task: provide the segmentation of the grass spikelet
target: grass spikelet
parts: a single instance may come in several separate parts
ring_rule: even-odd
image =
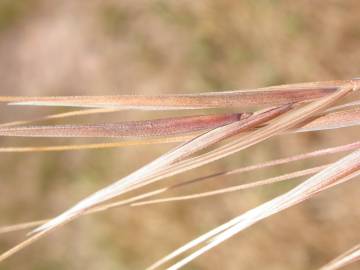
[[[83,200],[74,207],[49,223],[44,226],[38,228],[35,232],[47,229],[58,225],[74,216],[77,216],[87,209],[92,207],[104,201],[115,197],[123,193],[130,187],[140,183],[146,181],[146,177],[150,177],[157,173],[158,170],[165,168],[175,162],[183,159],[207,147],[224,139],[234,135],[242,130],[250,128],[256,125],[269,120],[290,109],[289,106],[278,108],[250,117],[238,122],[222,127],[217,128],[194,139],[182,145],[167,153],[121,180],[99,191],[93,195]]]
[[[0,233],[22,230],[40,225],[29,234],[27,239],[6,252],[0,255],[0,262],[4,260],[58,228],[81,216],[121,206],[137,206],[174,201],[194,199],[236,191],[288,180],[302,176],[313,175],[305,181],[289,191],[271,200],[252,209],[192,241],[155,263],[148,269],[154,269],[176,258],[183,256],[168,269],[177,270],[202,254],[243,230],[266,218],[313,197],[320,192],[360,175],[360,143],[356,142],[303,154],[203,176],[141,193],[141,188],[161,180],[199,167],[224,158],[279,135],[298,132],[322,131],[360,125],[359,100],[337,105],[342,98],[359,89],[359,80],[342,80],[336,81],[305,83],[275,86],[250,90],[241,90],[180,95],[139,96],[133,95],[105,96],[33,97],[0,97],[0,102],[5,102],[15,105],[84,107],[94,108],[60,114],[49,115],[35,119],[5,123],[0,125],[0,136],[45,137],[98,137],[105,138],[118,137],[122,138],[133,137],[137,139],[108,143],[47,146],[1,147],[0,152],[24,152],[57,151],[119,147],[134,145],[182,142],[182,143],[134,172],[116,181],[85,198],[55,218],[13,225],[0,228]],[[152,198],[166,192],[219,176],[232,175],[328,154],[333,154],[347,151],[354,151],[333,163],[296,171],[266,179],[205,192],[172,197]],[[146,110],[187,110],[217,108],[235,109],[242,113],[208,114],[102,124],[28,125],[33,122],[98,113],[114,112],[127,109]],[[358,247],[328,265],[339,265],[358,260]],[[129,198],[117,198],[135,189],[140,193]]]

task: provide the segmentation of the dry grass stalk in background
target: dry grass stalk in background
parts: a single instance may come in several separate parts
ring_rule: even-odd
[[[86,198],[54,219],[3,228],[3,232],[31,227],[35,224],[43,224],[26,240],[0,256],[0,261],[3,260],[57,228],[85,214],[101,211],[114,207],[140,201],[134,205],[150,203],[142,200],[180,186],[197,182],[192,180],[138,195],[129,199],[109,204],[109,200],[157,181],[226,157],[275,136],[290,132],[303,132],[339,128],[360,124],[358,101],[334,107],[335,102],[359,88],[358,80],[320,82],[278,86],[253,90],[185,95],[150,96],[73,97],[0,97],[0,101],[9,102],[16,105],[92,107],[99,109],[72,112],[62,115],[49,116],[39,120],[80,115],[81,114],[109,112],[124,109],[167,110],[217,108],[238,108],[244,111],[255,106],[262,109],[254,113],[246,111],[236,114],[195,116],[97,125],[81,125],[10,127],[19,124],[28,124],[31,120],[7,123],[0,126],[0,136],[45,136],[62,137],[66,136],[125,137],[130,136],[135,137],[150,136],[143,142],[154,143],[154,136],[161,136],[163,140],[177,141],[185,139],[196,131],[198,135],[189,140],[124,178]],[[275,182],[309,174],[316,174],[292,190],[247,212],[184,246],[155,264],[152,269],[192,248],[202,244],[196,251],[173,265],[170,269],[177,269],[213,247],[244,229],[267,217],[305,200],[328,188],[358,176],[360,168],[360,152],[357,150],[332,164],[307,169],[265,180],[201,194],[196,194],[182,197],[182,199],[197,198]],[[12,152],[21,151],[62,150],[88,148],[93,146],[61,146],[57,149],[36,147],[22,148],[4,148],[0,150]],[[342,151],[358,149],[358,142],[336,149]],[[303,155],[303,158],[320,155],[325,149],[313,154]],[[294,157],[285,159],[284,163],[302,158]],[[263,164],[258,166],[254,165],[254,169],[268,166]],[[279,160],[267,164],[282,164]],[[177,198],[169,198],[164,201],[175,200]],[[214,150],[207,150],[211,145]],[[206,153],[198,154],[206,149]],[[115,144],[108,146],[120,146]]]

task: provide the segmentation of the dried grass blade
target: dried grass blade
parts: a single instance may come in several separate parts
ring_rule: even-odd
[[[320,270],[334,270],[339,269],[348,265],[356,262],[360,260],[360,244],[358,245],[357,245],[351,249],[342,254],[326,265],[321,268]]]
[[[360,175],[360,149],[334,163],[294,188],[288,192],[254,208],[220,226],[192,241],[165,257],[148,268],[149,269],[154,269],[194,247],[211,239],[207,244],[167,269],[175,270],[180,268],[202,254],[243,230],[266,218],[312,197],[318,193],[323,191],[339,183],[342,183]]]
[[[154,144],[158,143],[183,142],[189,140],[195,136],[193,134],[188,136],[181,136],[164,138],[160,140],[155,139],[136,141],[130,141],[114,143],[84,144],[86,145],[70,145],[48,146],[10,147],[4,147],[0,148],[0,152],[31,152],[60,151],[77,150],[94,149],[118,147],[137,145]],[[355,126],[360,125],[360,115],[359,108],[355,108],[350,110],[337,111],[325,114],[319,117],[314,117],[314,119],[300,124],[290,132],[307,132],[325,130]],[[185,129],[184,131],[190,131]]]
[[[351,81],[345,80],[343,81],[334,81],[275,86],[250,90],[240,90],[221,92],[213,92],[198,94],[172,95],[146,96],[127,95],[117,96],[78,96],[56,97],[0,97],[0,102],[11,102],[16,105],[58,106],[87,107],[104,107],[130,109],[158,110],[181,109],[199,109],[208,108],[268,106],[278,105],[303,101],[310,101],[327,95],[336,91],[339,87]]]
[[[234,122],[249,116],[249,113],[239,113],[237,114],[209,115],[178,117],[140,121],[127,121],[116,123],[97,124],[85,125],[60,125],[42,126],[2,127],[0,124],[0,136],[44,137],[99,137],[103,138],[124,137],[142,137],[165,136],[171,136],[208,130],[216,127]],[[314,117],[310,119],[294,128],[293,132],[301,132],[318,131],[348,127],[360,125],[360,108],[353,108],[353,109],[337,111]],[[20,121],[6,124],[9,125],[17,125],[23,123]]]
[[[145,181],[157,171],[163,168],[189,153],[183,153],[184,147],[190,154],[194,153],[194,149],[203,149],[204,145],[196,146],[197,142],[195,138],[190,143],[190,149],[186,149],[189,144],[186,144],[163,156],[127,177],[124,178],[122,182],[117,182],[98,192],[82,201],[69,210],[42,226],[35,230],[36,234],[31,237],[24,242],[13,249],[0,256],[0,261],[10,256],[27,245],[38,239],[59,226],[63,225],[82,214],[86,210],[101,202],[125,192],[127,187],[129,186],[129,182],[133,185],[137,183]],[[341,97],[353,90],[359,87],[352,82],[342,87],[339,90],[321,99],[294,111],[289,113],[287,117],[280,117],[279,120],[264,128],[252,133],[255,136],[255,140],[245,136],[242,142],[236,141],[235,144],[230,144],[230,148],[220,150],[228,150],[229,152],[221,155],[221,158],[259,142],[264,140],[307,119],[313,114],[327,107]],[[204,160],[196,165],[199,166],[220,158],[211,158],[205,161]],[[270,129],[275,129],[275,132],[270,131]]]
[[[206,115],[178,117],[139,121],[127,121],[116,123],[95,124],[83,125],[63,125],[41,126],[32,126],[5,128],[0,128],[0,136],[44,137],[103,137],[107,138],[112,137],[142,137],[165,136],[171,136],[211,129],[241,120],[249,116],[249,113],[234,113],[232,114]]]

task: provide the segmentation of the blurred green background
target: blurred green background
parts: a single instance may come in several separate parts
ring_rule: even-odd
[[[95,95],[137,93],[179,93],[252,88],[276,84],[351,78],[360,75],[360,1],[281,1],[277,0],[259,1],[89,1],[0,0],[0,95]],[[0,269],[60,270],[65,269],[142,269],[177,247],[249,209],[287,190],[298,181],[193,201],[134,208],[121,208],[83,218],[53,233],[0,265]],[[325,193],[310,201],[272,217],[243,232],[192,263],[187,269],[313,269],[322,265],[359,241],[360,212],[359,207],[359,182],[353,181]],[[171,145],[104,150],[58,153],[0,154],[0,226],[54,216],[96,190],[129,173],[169,149]],[[229,169],[274,158],[353,141],[359,138],[359,127],[338,131],[286,136],[266,142],[213,165],[175,177],[181,180],[219,170]],[[182,194],[222,187],[248,180],[263,178],[332,161],[335,157],[325,157],[271,170],[209,181],[171,194]],[[53,108],[9,107],[1,105],[1,122],[35,117],[65,110]],[[122,112],[114,114],[79,118],[67,121],[84,123],[152,118],[168,115],[163,113]],[[1,146],[41,145],[63,143],[83,143],[91,140],[0,138]],[[0,235],[0,250],[4,251],[23,239],[24,232]],[[347,269],[359,269],[355,265]]]

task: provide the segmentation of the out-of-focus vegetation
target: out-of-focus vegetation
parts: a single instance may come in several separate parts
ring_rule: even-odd
[[[193,92],[249,88],[285,83],[352,78],[360,75],[360,34],[359,1],[226,1],[18,1],[0,0],[0,95],[55,95]],[[178,246],[248,209],[286,190],[296,182],[292,182],[226,195],[193,201],[133,208],[122,208],[83,218],[60,230],[0,265],[0,269],[141,269]],[[354,181],[323,194],[317,198],[271,218],[226,243],[193,263],[188,269],[312,269],[318,267],[359,241],[358,230],[360,220],[358,183]],[[80,152],[23,154],[1,154],[0,159],[0,199],[1,225],[49,217],[57,214],[92,192],[127,174],[169,149],[169,145]],[[228,169],[269,159],[348,142],[359,138],[359,128],[345,130],[290,136],[267,142],[216,164],[176,177],[182,180],[221,169]],[[183,193],[199,191],[282,173],[295,169],[332,161],[333,156],[291,165],[272,171],[215,180],[187,189]],[[31,118],[58,110],[26,107],[9,107],[1,106],[0,121]],[[80,118],[76,122],[94,122],[150,118],[149,113],[120,112],[115,114]],[[86,142],[90,140],[15,139],[0,138],[1,145],[24,145]],[[0,249],[5,250],[22,239],[22,235],[17,233],[0,236]],[[164,114],[156,112],[150,117],[158,117]]]

